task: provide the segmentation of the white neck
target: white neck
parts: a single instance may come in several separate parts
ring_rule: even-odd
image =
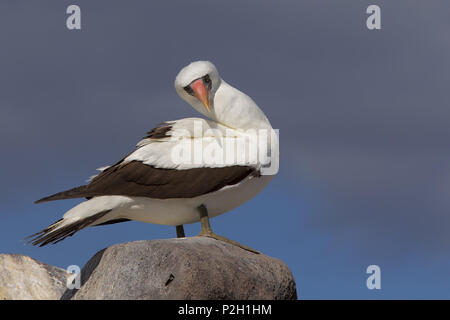
[[[213,120],[231,128],[244,130],[251,129],[270,129],[272,128],[269,121],[265,115],[252,99],[242,92],[228,84],[223,80],[221,80],[220,84],[214,95],[213,101],[211,101],[211,112],[207,112],[203,105],[193,105],[197,110],[207,117]]]

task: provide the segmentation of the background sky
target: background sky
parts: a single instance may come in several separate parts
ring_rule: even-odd
[[[82,266],[99,250],[116,243],[137,240],[175,237],[175,228],[134,222],[86,229],[56,245],[40,248],[24,244],[22,239],[54,222],[79,201],[71,200],[34,205],[33,201],[47,195],[82,184],[98,167],[114,163],[134,148],[136,142],[159,122],[200,115],[178,97],[173,87],[174,78],[180,69],[193,60],[211,60],[226,81],[252,97],[280,131],[280,173],[262,193],[242,206],[211,221],[216,232],[282,260],[290,267],[296,280],[300,299],[387,299],[450,298],[450,117],[449,98],[450,68],[450,2],[442,0],[356,1],[352,0],[264,1],[188,1],[184,0],[144,1],[85,1],[0,1],[0,252],[25,254],[44,262],[64,268],[73,264]],[[69,31],[66,27],[66,7],[77,3],[82,9],[82,31]],[[366,9],[371,3],[381,6],[382,29],[373,31],[366,29]],[[371,263],[381,267],[381,290],[367,290],[366,269]],[[186,226],[187,235],[195,235],[201,228],[196,224]]]

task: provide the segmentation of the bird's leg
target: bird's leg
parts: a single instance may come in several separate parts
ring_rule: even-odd
[[[177,238],[184,238],[185,236],[184,228],[183,225],[178,225],[177,224],[176,229]]]
[[[200,213],[201,230],[198,236],[203,236],[213,238],[217,240],[226,242],[239,247],[248,251],[259,254],[259,252],[251,248],[241,244],[237,242],[216,234],[214,233],[213,232],[210,225],[208,213],[206,207],[202,205],[198,207],[199,215]]]

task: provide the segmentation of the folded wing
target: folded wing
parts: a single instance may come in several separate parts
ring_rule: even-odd
[[[179,168],[170,163],[167,158],[170,148],[184,139],[194,139],[188,134],[178,136],[178,140],[172,138],[171,134],[175,134],[174,127],[189,126],[188,121],[194,121],[190,119],[182,119],[183,123],[171,122],[164,123],[160,126],[150,131],[147,135],[138,145],[137,149],[132,153],[114,165],[106,168],[98,175],[92,178],[89,184],[58,193],[51,196],[40,199],[36,203],[56,200],[78,198],[89,198],[108,195],[116,195],[153,198],[158,199],[183,198],[191,198],[216,191],[228,186],[237,184],[245,179],[258,175],[258,169],[251,165],[233,165],[212,167],[204,165]]]

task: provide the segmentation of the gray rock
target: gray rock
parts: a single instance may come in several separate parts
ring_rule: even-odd
[[[66,280],[69,275],[65,270],[42,263],[27,256],[14,254],[0,254],[0,300],[50,300],[59,299],[66,290]]]
[[[99,252],[90,259],[81,272],[81,288],[66,291],[61,299],[297,299],[296,286],[289,268],[281,261],[262,254],[255,254],[229,244],[209,238],[199,237],[132,242],[114,245]]]

